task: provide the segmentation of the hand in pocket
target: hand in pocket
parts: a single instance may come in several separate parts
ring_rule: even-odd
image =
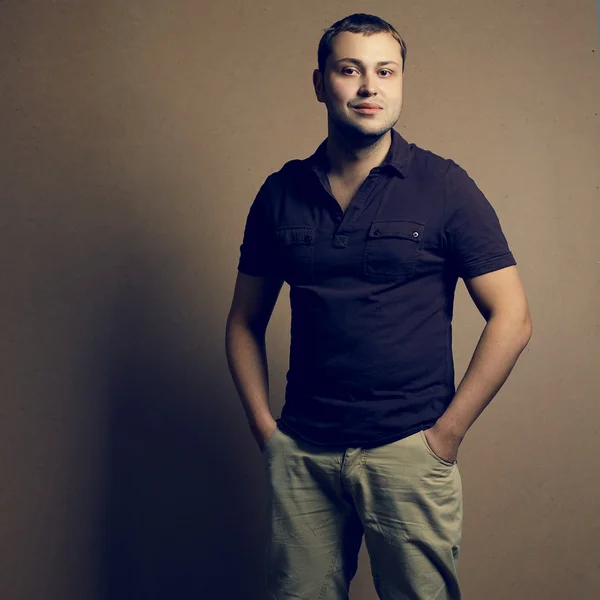
[[[258,428],[254,434],[255,439],[261,451],[264,449],[269,440],[278,428],[277,424],[275,420],[262,427]]]
[[[453,463],[457,461],[458,452],[460,444],[460,441],[446,435],[434,426],[423,431],[423,433],[428,444],[432,451],[441,459],[450,463]]]

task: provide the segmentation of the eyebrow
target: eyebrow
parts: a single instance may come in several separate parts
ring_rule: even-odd
[[[349,62],[355,64],[359,66],[363,66],[362,61],[356,58],[346,57],[335,61],[335,65],[342,62]],[[397,62],[389,60],[385,61],[379,61],[375,66],[383,66],[389,64],[393,64],[397,66],[401,66]]]

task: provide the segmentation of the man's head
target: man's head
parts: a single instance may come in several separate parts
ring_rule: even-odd
[[[368,143],[387,133],[399,119],[402,107],[403,75],[407,50],[405,42],[392,26],[378,17],[361,13],[349,16],[335,23],[326,30],[320,41],[318,51],[318,67],[312,75],[317,99],[327,105],[329,125],[349,141],[359,144]],[[377,107],[370,110],[360,108],[363,103]]]

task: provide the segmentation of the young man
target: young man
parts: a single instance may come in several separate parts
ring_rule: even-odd
[[[238,277],[227,325],[227,353],[232,375],[264,459],[268,485],[270,528],[267,553],[267,586],[269,599],[347,600],[350,581],[356,572],[359,549],[364,535],[378,596],[384,600],[461,598],[457,575],[462,519],[462,489],[456,454],[467,431],[501,387],[531,336],[531,323],[526,300],[513,258],[493,208],[464,170],[454,162],[405,141],[393,128],[401,113],[406,45],[395,29],[377,16],[356,14],[335,23],[321,38],[313,81],[317,99],[328,107],[328,136],[309,159],[290,161],[266,179],[249,211],[242,247]],[[290,359],[285,402],[280,419],[274,420],[269,407],[265,331],[283,282],[289,283],[292,318]],[[486,324],[464,379],[455,391],[451,336],[454,292],[458,277],[462,277]]]

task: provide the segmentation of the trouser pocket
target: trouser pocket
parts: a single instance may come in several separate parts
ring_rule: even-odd
[[[446,460],[436,454],[430,446],[425,435],[424,430],[419,431],[419,435],[426,449],[431,456],[444,466],[451,467],[455,466],[457,463],[456,461],[452,462]]]
[[[275,429],[263,444],[261,448],[261,452],[265,452],[265,451],[275,437],[278,433],[280,431],[278,425]]]

